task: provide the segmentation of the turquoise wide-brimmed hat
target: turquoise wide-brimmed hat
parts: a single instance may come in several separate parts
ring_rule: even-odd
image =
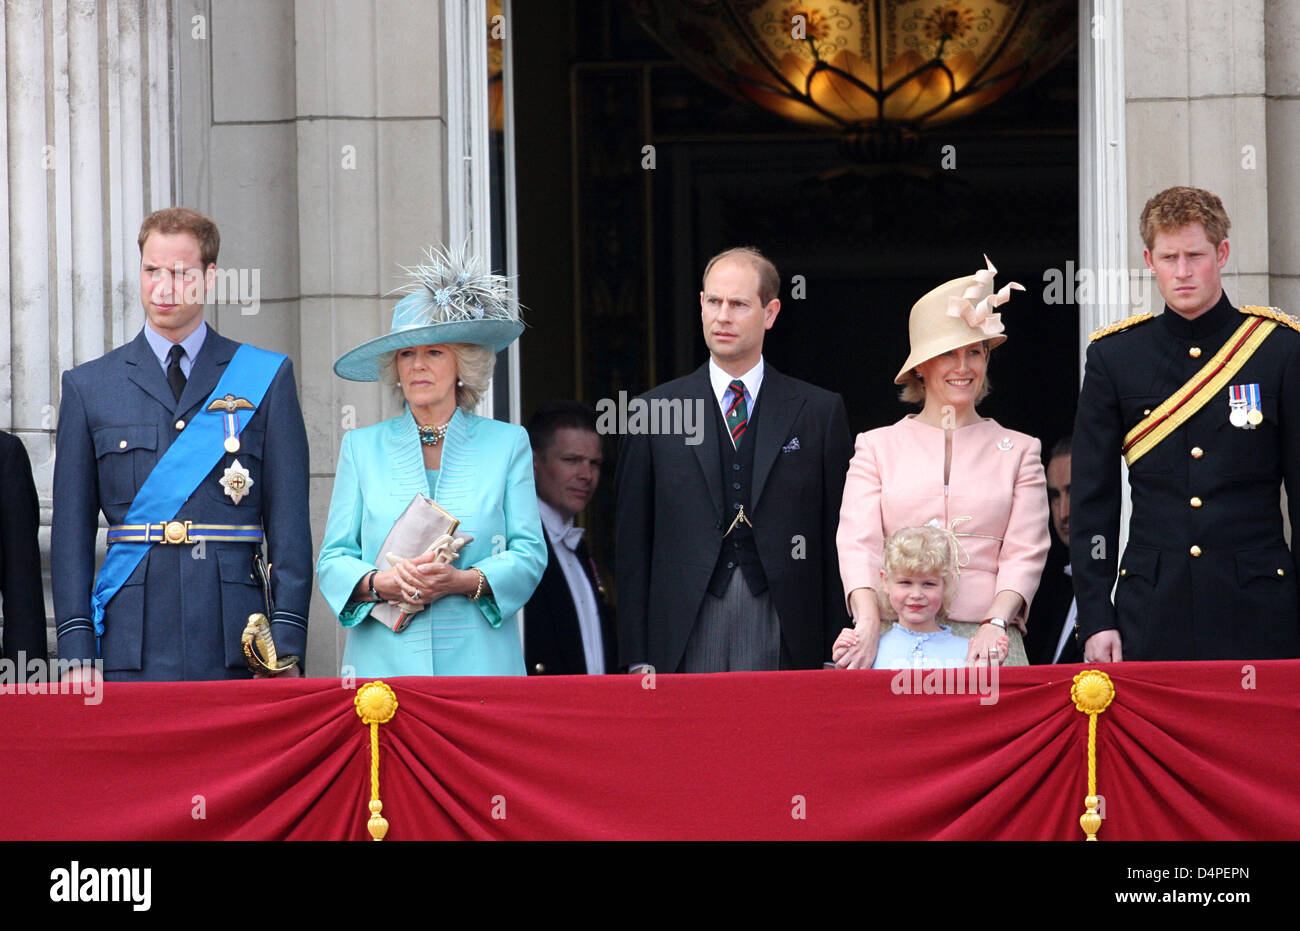
[[[342,355],[334,365],[335,373],[345,379],[357,381],[376,381],[380,378],[379,361],[384,354],[412,346],[453,343],[475,344],[500,352],[521,335],[524,329],[519,307],[506,278],[488,272],[482,260],[464,248],[455,252],[430,248],[425,253],[426,263],[403,268],[412,280],[398,290],[408,292],[394,307],[391,329],[388,333],[366,341]]]

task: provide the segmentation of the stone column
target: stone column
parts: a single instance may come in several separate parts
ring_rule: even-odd
[[[328,511],[338,450],[344,431],[394,415],[402,407],[395,395],[380,386],[343,381],[332,373],[333,362],[342,352],[389,329],[401,265],[416,264],[424,247],[445,240],[446,128],[443,120],[441,2],[356,3],[351,0],[299,0],[296,4],[297,155],[303,363],[301,378],[312,460],[311,504],[317,548]],[[339,669],[345,634],[318,593],[312,603],[309,660],[317,674],[333,674]]]
[[[1128,210],[1131,228],[1128,253],[1131,267],[1144,268],[1137,224],[1146,199],[1166,187],[1183,184],[1210,189],[1222,198],[1232,220],[1230,259],[1224,275],[1224,288],[1235,304],[1269,302],[1270,175],[1267,154],[1270,138],[1266,121],[1264,0],[1125,0],[1125,76],[1127,107]],[[1145,310],[1158,310],[1163,303],[1148,277]]]
[[[173,173],[168,0],[50,0],[4,4],[0,11],[0,78],[5,102],[0,111],[0,243],[0,424],[20,437],[29,451],[41,505],[41,546],[48,567],[49,524],[52,507],[53,444],[61,371],[99,356],[136,332],[144,319],[138,296],[137,230],[145,214],[171,201]]]
[[[1267,134],[1270,150],[1281,155],[1269,165],[1268,209],[1270,254],[1268,298],[1271,304],[1279,306],[1292,315],[1300,315],[1300,167],[1293,155],[1300,144],[1300,8],[1290,0],[1265,0],[1265,61]],[[1294,530],[1287,521],[1287,539],[1293,540]],[[1284,521],[1288,512],[1283,506]]]
[[[1300,6],[1289,0],[1265,0],[1265,42],[1267,139],[1269,150],[1280,155],[1265,168],[1269,172],[1268,203],[1268,233],[1270,245],[1269,292],[1270,302],[1293,314],[1300,314],[1300,165],[1294,155],[1300,145]]]

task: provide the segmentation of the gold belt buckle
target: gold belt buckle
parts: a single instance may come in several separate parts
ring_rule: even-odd
[[[192,543],[189,535],[192,522],[188,520],[184,521],[173,520],[162,524],[162,530],[163,538],[161,542],[165,544],[180,545]]]

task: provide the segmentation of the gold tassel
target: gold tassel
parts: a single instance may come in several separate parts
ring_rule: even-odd
[[[389,826],[388,820],[382,816],[382,803],[379,797],[379,725],[392,719],[396,712],[398,704],[394,691],[385,683],[377,680],[365,684],[358,691],[354,699],[355,710],[364,724],[370,725],[371,763],[370,771],[371,781],[371,799],[368,806],[370,813],[367,826],[374,841],[381,841],[385,836]]]
[[[1079,672],[1074,676],[1071,691],[1071,698],[1077,710],[1089,715],[1089,725],[1087,749],[1088,783],[1088,794],[1085,800],[1086,811],[1079,819],[1087,841],[1095,841],[1103,819],[1098,811],[1101,801],[1097,793],[1096,754],[1096,739],[1098,715],[1106,710],[1115,697],[1115,688],[1109,676],[1100,670],[1092,669]]]

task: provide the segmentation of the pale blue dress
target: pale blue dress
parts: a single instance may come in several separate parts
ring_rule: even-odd
[[[400,417],[346,433],[341,445],[332,499],[317,569],[320,591],[348,633],[341,673],[366,678],[412,675],[525,675],[517,615],[540,581],[547,559],[534,484],[532,458],[527,434],[521,427],[456,411],[448,425],[439,472],[425,471],[416,424],[408,409]],[[480,568],[494,593],[475,602],[462,595],[449,595],[431,604],[398,634],[368,616],[373,605],[348,603],[355,584],[376,565],[384,537],[416,493],[432,493],[435,501],[461,520],[460,531],[475,538],[463,548],[455,565],[460,569]]]
[[[939,631],[928,633],[914,633],[896,622],[891,629],[881,636],[873,669],[952,668],[965,668],[970,641],[954,634],[948,626],[941,625]]]

